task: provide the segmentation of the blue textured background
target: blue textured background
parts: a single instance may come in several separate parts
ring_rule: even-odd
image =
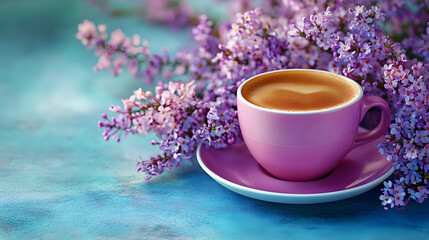
[[[404,210],[383,210],[378,199],[380,192],[378,188],[354,198],[331,203],[312,205],[292,205],[268,203],[240,196],[220,186],[201,170],[195,162],[171,171],[166,175],[146,182],[143,175],[136,173],[135,162],[139,154],[144,158],[157,152],[149,144],[151,137],[130,137],[119,144],[104,141],[97,126],[101,113],[106,111],[110,104],[119,104],[121,98],[126,98],[138,87],[150,88],[124,74],[116,79],[107,72],[93,73],[91,68],[97,61],[92,52],[87,51],[75,37],[77,26],[83,19],[89,19],[98,23],[107,23],[109,32],[121,27],[127,35],[138,33],[150,41],[153,52],[165,47],[173,51],[189,45],[189,30],[174,32],[167,28],[148,24],[143,20],[132,17],[113,18],[89,5],[88,1],[4,1],[0,2],[0,233],[0,239],[92,239],[96,238],[139,239],[144,238],[163,239],[255,239],[260,238],[307,239],[429,239],[429,205],[412,203]]]

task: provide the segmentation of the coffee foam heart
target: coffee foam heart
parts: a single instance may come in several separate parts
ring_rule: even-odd
[[[339,76],[327,73],[295,70],[297,71],[282,71],[266,75],[262,75],[246,83],[242,91],[243,97],[250,102],[261,107],[277,110],[285,111],[298,112],[325,110],[341,106],[350,102],[359,95],[359,88],[349,81]]]

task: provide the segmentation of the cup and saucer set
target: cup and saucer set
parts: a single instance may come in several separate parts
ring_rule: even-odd
[[[384,140],[383,136],[390,124],[391,116],[388,104],[381,98],[374,96],[363,96],[363,91],[359,84],[349,78],[320,70],[298,69],[289,69],[264,73],[253,77],[241,84],[237,91],[237,105],[240,127],[244,142],[232,145],[224,149],[213,149],[200,145],[197,151],[198,162],[204,171],[221,185],[239,194],[252,198],[272,202],[296,204],[310,204],[336,201],[356,196],[377,186],[392,174],[394,169],[391,163],[381,156],[376,145]],[[381,110],[381,119],[377,126],[370,131],[358,127],[367,110],[378,106]],[[315,109],[307,109],[305,104],[314,107],[315,103],[323,105]],[[280,102],[282,106],[270,106],[271,102],[276,105]],[[336,97],[342,101],[337,102]]]

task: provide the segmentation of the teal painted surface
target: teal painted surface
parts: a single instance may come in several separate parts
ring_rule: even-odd
[[[132,17],[113,18],[93,8],[85,1],[0,1],[0,234],[0,239],[204,239],[314,239],[429,239],[429,204],[411,204],[404,210],[383,210],[378,199],[380,192],[376,189],[354,198],[338,202],[314,205],[286,205],[263,202],[240,196],[222,187],[205,174],[195,162],[170,172],[166,175],[147,182],[135,169],[135,161],[139,154],[144,158],[156,153],[156,149],[150,147],[150,137],[130,137],[119,144],[104,141],[97,126],[101,113],[106,111],[109,104],[120,104],[120,99],[128,97],[134,89],[141,87],[152,88],[132,79],[126,74],[114,79],[108,72],[92,73],[92,67],[98,60],[74,38],[78,23],[87,18],[98,23],[107,23],[110,31],[120,27],[127,34],[139,33],[151,43],[151,49],[156,52],[163,47],[175,50],[189,45],[189,30],[172,33],[169,29],[159,26],[153,26]]]

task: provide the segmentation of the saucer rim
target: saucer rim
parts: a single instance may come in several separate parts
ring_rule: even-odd
[[[318,197],[327,198],[340,195],[345,195],[345,197],[326,201],[325,199],[319,203],[344,199],[358,195],[367,191],[379,184],[384,180],[388,178],[395,170],[393,166],[384,174],[376,179],[372,181],[365,184],[347,189],[335,191],[331,191],[323,193],[313,193],[303,194],[285,193],[275,192],[257,189],[235,183],[224,178],[215,173],[206,166],[203,161],[201,155],[201,150],[203,143],[200,143],[198,147],[196,152],[197,160],[202,169],[211,177],[216,181],[225,187],[228,186],[235,188],[241,192],[238,192],[234,190],[227,187],[228,189],[245,196],[257,199],[274,202],[280,202],[278,201],[268,200],[255,197],[243,194],[242,192],[247,192],[258,195],[277,198],[282,197],[290,197],[302,199],[305,199]],[[310,203],[318,203],[320,202],[316,201]],[[355,195],[351,195],[352,193],[356,193]],[[287,202],[290,203],[297,203],[295,202]]]

